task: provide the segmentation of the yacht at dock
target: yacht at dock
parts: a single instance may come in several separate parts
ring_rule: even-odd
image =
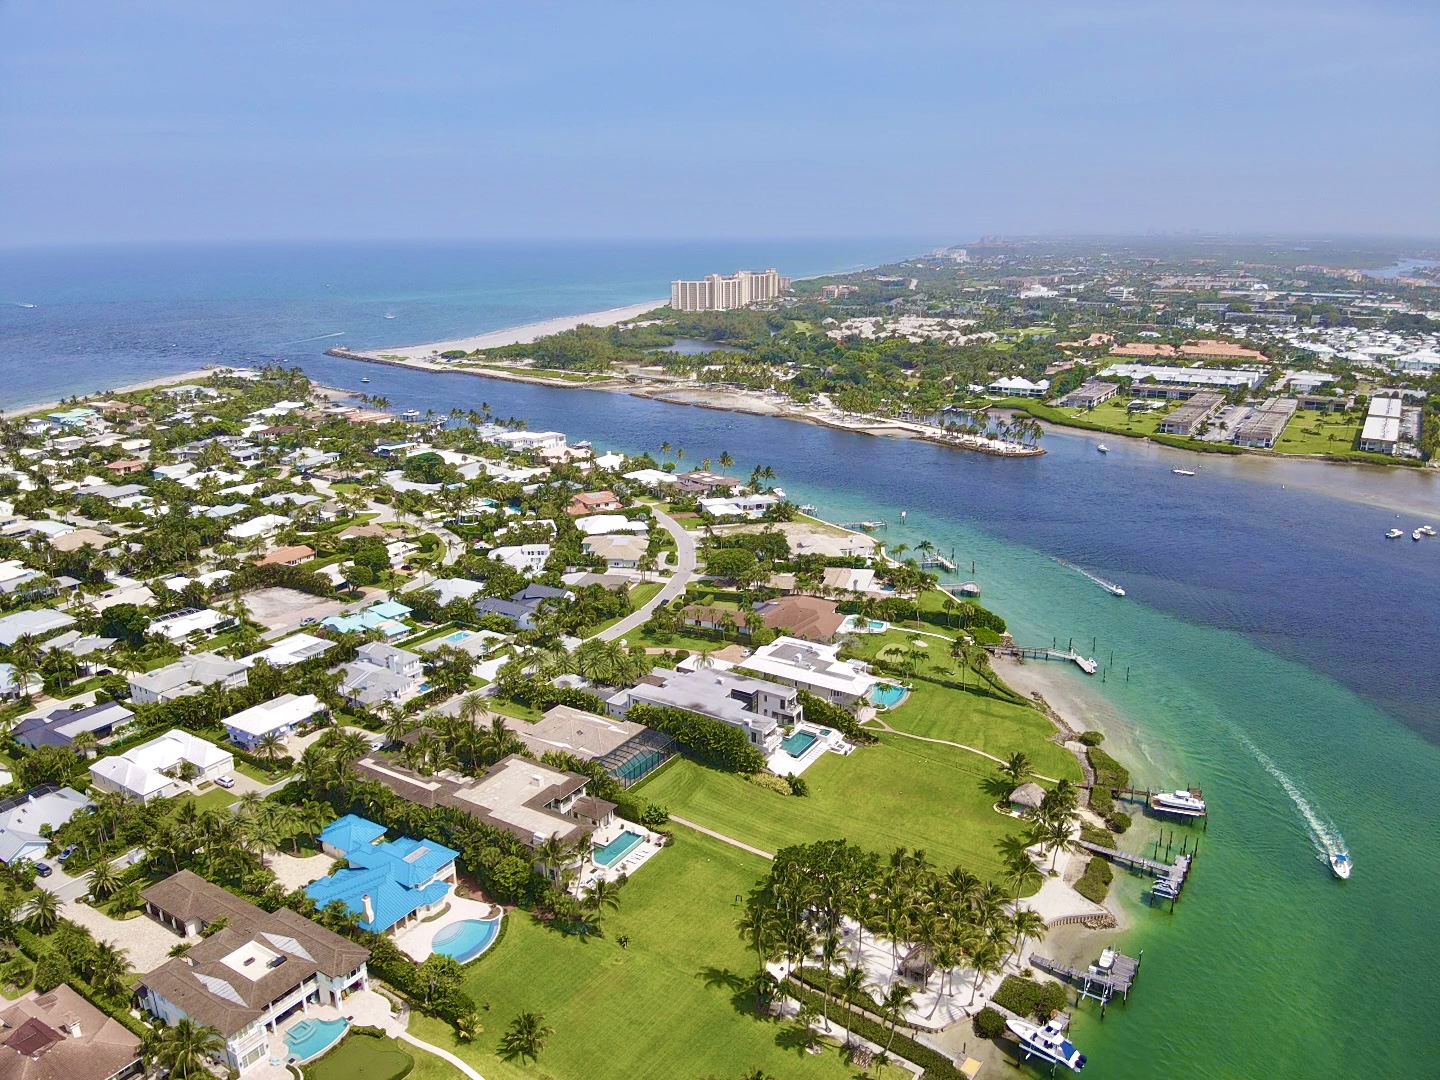
[[[1016,1038],[1027,1057],[1035,1056],[1078,1072],[1084,1068],[1087,1059],[1065,1036],[1065,1024],[1060,1018],[1052,1018],[1042,1027],[1017,1018],[1008,1018],[1005,1025]]]

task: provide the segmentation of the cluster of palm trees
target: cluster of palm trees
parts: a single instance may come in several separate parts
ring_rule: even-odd
[[[1027,849],[1035,847],[1050,848],[1053,873],[1060,851],[1073,847],[1075,826],[1078,819],[1079,790],[1069,781],[1063,779],[1046,792],[1039,806],[1025,808],[1023,815],[1030,825],[1024,834],[1011,836],[1001,840],[998,845],[1012,878],[1028,874],[1024,867],[1035,868]],[[1023,752],[1016,752],[999,768],[1005,787],[1011,789],[1022,784],[1032,772],[1031,761]]]
[[[596,685],[617,686],[632,685],[651,670],[653,664],[641,646],[631,651],[622,641],[591,638],[571,652],[558,645],[537,649],[508,661],[497,674],[497,692],[512,700],[526,700],[534,689],[549,687],[557,677],[576,673]]]
[[[488,713],[481,695],[471,694],[462,699],[457,717],[450,717],[437,713],[429,714],[423,722],[392,707],[386,710],[383,732],[389,745],[403,764],[425,776],[446,769],[458,768],[469,774],[476,774],[507,755],[525,752],[525,746],[507,723],[506,718]]]
[[[1039,422],[1030,417],[1020,416],[1008,417],[987,412],[974,412],[952,411],[951,416],[943,425],[945,431],[952,436],[985,437],[1035,446],[1043,435],[1043,430]]]
[[[265,856],[290,842],[298,853],[300,837],[315,836],[336,816],[327,804],[311,801],[296,805],[265,799],[253,792],[243,795],[234,813],[213,808],[198,812],[193,801],[185,801],[168,820],[159,822],[147,842],[147,854],[154,868],[171,872],[192,868],[208,879],[237,882],[246,892],[263,893],[273,877],[264,867]]]
[[[183,1080],[193,1076],[205,1076],[209,1074],[209,1062],[224,1053],[225,1041],[218,1031],[183,1017],[174,1023],[156,1031],[146,1039],[142,1047],[142,1058],[153,1069],[163,1070],[173,1077]]]
[[[126,950],[109,942],[98,941],[84,928],[63,918],[59,899],[54,893],[41,889],[25,900],[12,888],[0,896],[0,940],[14,943],[16,926],[22,926],[45,939],[46,955],[51,955],[63,964],[63,970],[79,974],[100,995],[111,998],[122,998],[126,992],[126,978],[130,972]]]
[[[752,891],[737,927],[755,954],[760,969],[754,986],[762,1006],[777,990],[766,965],[783,960],[788,971],[809,966],[808,980],[823,990],[821,1015],[828,1028],[831,998],[866,1001],[891,1024],[891,1039],[917,991],[907,979],[917,973],[923,991],[937,972],[940,980],[930,1012],[934,1013],[943,999],[954,999],[956,972],[970,972],[971,1005],[984,978],[1000,971],[1026,940],[1042,937],[1046,926],[1035,912],[1019,908],[1005,891],[958,866],[945,871],[933,865],[922,850],[898,849],[885,861],[844,841],[825,841],[778,852],[769,877]],[[889,945],[890,973],[877,979],[863,963],[865,933]]]

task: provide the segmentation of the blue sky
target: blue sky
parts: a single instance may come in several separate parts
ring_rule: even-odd
[[[999,3],[881,2],[661,4],[391,0],[204,0],[0,0],[0,245],[217,239],[842,237],[1215,230],[1238,232],[1440,234],[1440,4],[1366,2]]]

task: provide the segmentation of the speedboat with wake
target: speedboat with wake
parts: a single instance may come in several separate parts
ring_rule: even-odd
[[[1194,476],[1197,474],[1193,471],[1179,468],[1175,468],[1171,470],[1173,474],[1181,476]]]
[[[1339,879],[1346,880],[1351,876],[1353,864],[1347,851],[1342,850],[1337,852],[1331,852],[1328,856],[1328,861],[1333,874]]]
[[[1175,790],[1177,791],[1156,793],[1150,797],[1150,805],[1153,810],[1189,816],[1203,816],[1206,812],[1206,804],[1198,791]]]
[[[1035,1056],[1078,1072],[1084,1068],[1087,1058],[1065,1038],[1064,1023],[1058,1018],[1052,1018],[1042,1027],[1017,1018],[1009,1018],[1006,1022],[1007,1029],[1013,1033],[1027,1057]]]
[[[1104,454],[1108,454],[1109,448],[1105,444],[1101,443],[1096,448],[1099,453]]]

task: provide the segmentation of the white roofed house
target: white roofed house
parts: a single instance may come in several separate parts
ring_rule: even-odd
[[[1048,393],[1050,385],[1049,380],[1043,379],[1033,381],[1020,377],[1002,377],[990,383],[987,388],[991,393],[1002,394],[1008,396],[1043,398]]]
[[[486,441],[516,452],[530,452],[543,450],[564,448],[566,444],[566,437],[564,433],[551,431],[538,432],[530,431],[510,431],[500,430],[485,436]]]
[[[230,752],[189,732],[176,729],[117,755],[100,759],[90,765],[91,784],[96,790],[117,793],[131,801],[146,803],[158,798],[180,794],[189,789],[189,785],[212,781],[233,771],[234,759]]]
[[[490,557],[501,561],[512,568],[529,576],[542,571],[551,554],[551,545],[543,543],[496,547],[490,551]]]
[[[246,685],[248,680],[248,665],[209,652],[193,654],[165,667],[131,676],[129,682],[132,700],[135,704],[148,704],[200,693],[205,686],[218,684],[227,690]]]
[[[264,514],[240,523],[228,529],[226,535],[232,539],[241,542],[270,536],[291,523],[289,518],[273,514]]]
[[[244,749],[251,750],[272,733],[282,739],[288,738],[299,726],[325,709],[318,698],[311,694],[299,695],[288,693],[240,712],[223,721],[229,740]]]
[[[707,513],[714,517],[743,517],[749,519],[758,519],[781,501],[776,495],[765,493],[699,499],[698,504],[702,512]]]
[[[211,634],[234,625],[236,621],[235,616],[210,608],[187,608],[155,617],[150,623],[149,632],[162,636],[171,641],[179,641],[195,633]]]
[[[657,668],[633,687],[621,691],[607,700],[607,710],[612,717],[623,718],[632,705],[641,704],[679,709],[724,722],[743,729],[749,742],[768,756],[780,748],[784,727],[803,721],[803,708],[798,702],[796,689],[789,686],[713,668],[689,672],[673,671]]]
[[[69,787],[55,788],[49,784],[0,803],[0,863],[12,866],[22,859],[34,861],[40,859],[48,848],[50,835],[70,821],[75,814],[94,805],[88,798]]]
[[[780,637],[770,644],[759,648],[744,662],[744,667],[774,681],[799,688],[825,700],[849,706],[863,701],[878,682],[859,661],[843,661],[838,658],[839,646],[816,643],[789,637]]]

